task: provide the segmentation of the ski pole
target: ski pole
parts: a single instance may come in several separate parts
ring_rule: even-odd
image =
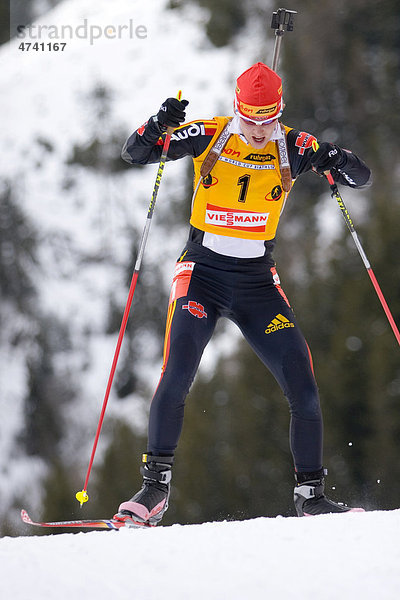
[[[136,261],[125,308],[121,324],[115,351],[104,398],[101,412],[85,480],[83,490],[76,492],[76,498],[80,503],[81,506],[89,500],[87,489],[89,479],[104,418],[118,360],[122,343],[126,328],[141,265],[155,207],[158,192],[170,144],[171,138],[174,128],[169,126],[166,131],[163,147],[147,215],[145,226],[143,231]],[[176,97],[180,100],[182,95],[181,90]]]
[[[352,236],[359,253],[383,308],[390,325],[398,343],[400,346],[400,333],[378,282],[356,232],[352,219],[335,182],[329,170],[323,173],[326,176],[331,188],[331,196],[337,200],[341,213]],[[312,143],[313,150],[316,151],[319,146],[315,139]]]
[[[271,26],[275,31],[275,41],[272,64],[272,70],[276,71],[277,66],[279,57],[282,39],[285,29],[288,31],[293,31],[294,25],[294,15],[297,14],[297,11],[288,10],[283,8],[279,8],[276,12],[273,12]]]

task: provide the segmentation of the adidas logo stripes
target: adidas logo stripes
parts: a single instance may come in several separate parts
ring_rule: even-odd
[[[265,330],[266,335],[282,329],[294,327],[294,323],[290,322],[286,317],[281,314],[277,314],[276,316],[271,322]]]

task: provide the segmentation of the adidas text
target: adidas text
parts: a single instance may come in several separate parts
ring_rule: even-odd
[[[291,322],[285,317],[281,314],[278,314],[271,322],[265,330],[265,333],[268,334],[287,328],[293,328],[295,324]]]

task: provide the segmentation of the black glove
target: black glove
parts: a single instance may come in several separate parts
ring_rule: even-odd
[[[326,171],[329,171],[334,168],[338,166],[343,157],[343,151],[337,146],[333,144],[326,142],[321,142],[316,152],[312,154],[310,160],[313,167],[318,173],[322,174]]]
[[[159,111],[157,114],[157,120],[161,130],[165,131],[168,127],[172,127],[177,128],[185,119],[185,108],[190,103],[186,100],[181,100],[181,101],[176,98],[168,98],[161,106]]]

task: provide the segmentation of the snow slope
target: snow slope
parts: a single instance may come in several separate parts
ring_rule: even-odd
[[[288,600],[299,598],[323,598],[327,600],[352,600],[357,597],[366,600],[398,600],[400,588],[400,547],[398,540],[400,509],[395,511],[329,515],[312,518],[261,518],[239,522],[224,522],[182,526],[162,527],[152,530],[122,530],[118,532],[98,532],[0,539],[0,562],[3,575],[0,579],[0,597],[16,600],[47,598],[61,600],[79,597],[89,600],[161,600],[242,600],[257,598]]]

